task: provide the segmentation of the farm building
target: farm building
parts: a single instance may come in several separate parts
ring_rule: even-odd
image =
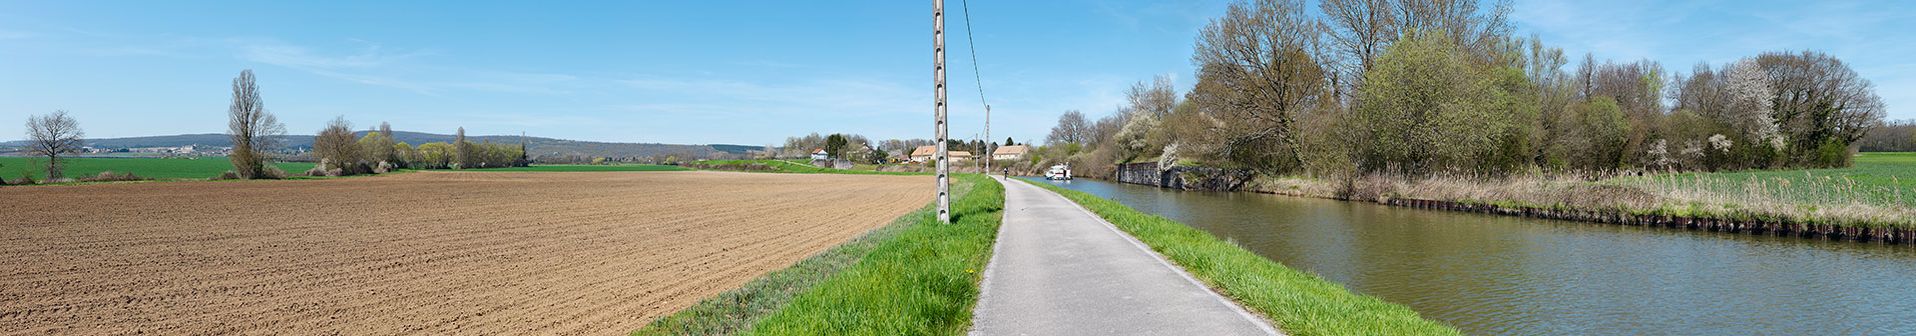
[[[932,161],[937,149],[936,145],[928,145],[926,146],[920,146],[915,149],[910,156],[910,161],[919,163]],[[956,161],[961,160],[968,160],[973,158],[972,154],[966,151],[948,151],[949,159]]]
[[[810,152],[810,159],[815,160],[826,160],[830,159],[828,152],[821,148],[817,148]]]
[[[992,159],[997,160],[1016,160],[1021,158],[1028,152],[1029,147],[1025,145],[1014,145],[1012,146],[1006,146],[998,147],[992,154]]]

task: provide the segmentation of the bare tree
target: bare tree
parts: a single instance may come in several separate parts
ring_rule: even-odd
[[[66,110],[57,110],[51,114],[39,116],[29,116],[27,123],[28,152],[37,156],[47,157],[47,177],[49,181],[59,179],[63,176],[61,164],[63,155],[79,151],[84,144],[83,139],[84,133],[75,119],[71,118]]]
[[[463,169],[474,168],[477,159],[472,147],[472,144],[467,141],[463,127],[459,127],[456,131],[453,143],[454,153],[454,162],[458,164],[456,168]]]
[[[353,135],[350,122],[340,116],[329,122],[314,138],[313,153],[316,157],[321,158],[322,165],[318,168],[328,170],[327,175],[351,175],[364,172],[361,162],[363,152]],[[335,173],[330,171],[335,169],[339,171]]]
[[[1305,13],[1301,0],[1258,0],[1231,4],[1223,17],[1212,20],[1200,33],[1193,55],[1193,63],[1199,67],[1198,82],[1188,98],[1211,121],[1206,142],[1200,151],[1269,171],[1284,170],[1301,166],[1298,121],[1332,96],[1326,83],[1325,68],[1317,57],[1324,25]]]
[[[1046,140],[1048,144],[1075,143],[1084,144],[1092,139],[1088,139],[1091,126],[1083,114],[1076,110],[1069,110],[1060,116],[1057,124],[1051,131]]]
[[[1133,84],[1126,92],[1126,98],[1129,104],[1128,109],[1135,113],[1145,113],[1155,118],[1164,118],[1170,114],[1178,101],[1177,92],[1169,76],[1165,75],[1156,75],[1151,82],[1141,81]]]
[[[229,126],[228,133],[233,144],[233,149],[229,157],[234,167],[235,172],[241,179],[253,179],[273,176],[265,175],[267,159],[265,151],[275,148],[285,132],[285,126],[277,121],[276,117],[264,108],[260,93],[253,73],[250,69],[245,69],[232,81],[232,100],[229,109]]]
[[[1481,7],[1478,0],[1410,0],[1400,2],[1393,8],[1399,14],[1390,21],[1396,26],[1391,32],[1400,33],[1415,31],[1436,32],[1440,31],[1450,37],[1455,44],[1481,59],[1495,59],[1499,50],[1496,46],[1509,35],[1513,28],[1508,21],[1511,5],[1509,0],[1495,0],[1488,9]]]
[[[1345,58],[1345,62],[1339,65],[1342,71],[1339,77],[1350,79],[1342,85],[1354,88],[1359,85],[1363,73],[1372,67],[1373,62],[1398,35],[1393,24],[1396,18],[1393,14],[1397,5],[1390,0],[1325,0],[1319,3],[1329,26],[1330,45]]]

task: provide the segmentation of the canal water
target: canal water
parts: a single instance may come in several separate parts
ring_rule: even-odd
[[[1311,272],[1358,292],[1411,307],[1423,316],[1455,326],[1470,334],[1497,335],[1916,335],[1916,247],[1573,222],[1391,207],[1376,204],[1246,193],[1187,192],[1085,179],[1060,183],[1033,178],[1032,183],[1049,183],[1102,197],[1197,227],[1290,267]]]

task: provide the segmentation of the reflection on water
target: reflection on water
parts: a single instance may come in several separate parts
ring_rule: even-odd
[[[1091,180],[1060,182],[1030,180],[1087,192],[1197,227],[1291,267],[1313,272],[1356,291],[1411,307],[1426,317],[1443,321],[1472,334],[1559,335],[1566,334],[1720,334],[1727,335],[1916,334],[1916,247],[1596,224],[1389,207],[1374,204],[1244,193],[1186,192]]]

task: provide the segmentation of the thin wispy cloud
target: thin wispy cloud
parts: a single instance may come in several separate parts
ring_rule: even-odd
[[[295,69],[321,76],[360,84],[398,89],[429,96],[440,96],[449,91],[474,91],[517,94],[558,95],[572,92],[567,85],[581,78],[570,74],[533,73],[449,67],[431,64],[424,59],[448,55],[428,50],[395,51],[378,43],[356,39],[348,40],[359,47],[340,51],[330,51],[273,40],[247,39],[234,39],[229,42],[235,50],[235,57],[246,61]]]
[[[258,41],[236,40],[235,44],[239,50],[239,57],[249,61],[298,68],[329,69],[356,68],[371,68],[384,66],[429,54],[429,52],[415,51],[396,53],[383,51],[381,45],[362,42],[367,44],[359,50],[341,55],[323,55],[303,46],[294,45],[276,41]]]

